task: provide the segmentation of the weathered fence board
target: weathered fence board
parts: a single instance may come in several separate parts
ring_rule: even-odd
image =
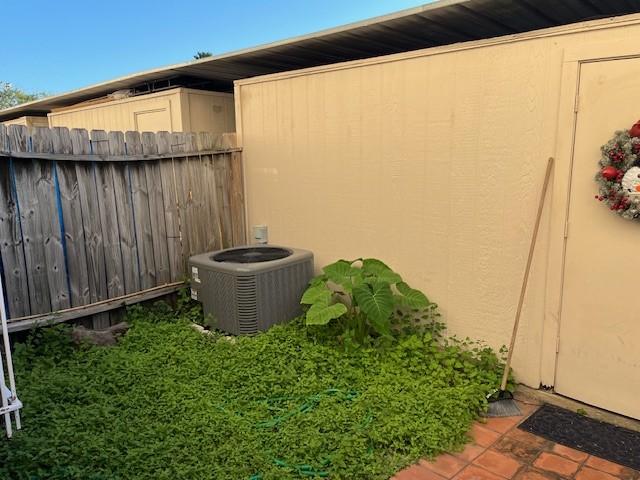
[[[205,240],[206,250],[216,250],[221,248],[222,242],[221,211],[219,207],[218,202],[216,183],[216,178],[214,168],[214,155],[204,154],[202,157],[202,175],[205,210],[205,219],[206,231]],[[200,149],[206,151],[211,150],[214,146],[214,138],[209,132],[201,132],[199,136],[199,141]]]
[[[0,124],[0,150],[8,150],[9,148],[9,144],[7,130],[5,125],[1,123]]]
[[[47,271],[45,248],[45,240],[41,225],[41,216],[45,213],[40,209],[37,191],[40,174],[40,169],[36,160],[30,160],[22,162],[13,162],[13,174],[15,185],[15,191],[19,208],[20,223],[29,289],[31,313],[45,313],[52,310]],[[28,143],[27,131],[25,127],[12,124],[9,128],[9,145],[12,150],[27,151]]]
[[[144,163],[148,195],[152,246],[154,261],[156,278],[156,284],[160,285],[171,281],[171,272],[169,262],[169,256],[167,244],[167,231],[165,221],[164,203],[160,162],[158,161]],[[158,150],[154,134],[147,132],[143,132],[141,137],[143,154],[157,154]]]
[[[19,327],[53,318],[76,318],[83,312],[92,313],[95,327],[105,327],[116,317],[113,310],[121,297],[132,302],[165,285],[173,288],[188,276],[186,261],[193,254],[245,243],[245,235],[241,151],[232,144],[234,136],[188,133],[110,132],[60,128],[28,130],[23,126],[0,127],[0,272],[5,280],[10,317]]]
[[[188,167],[188,158],[181,158],[173,160],[173,165],[176,194],[176,205],[178,213],[178,220],[181,232],[183,232],[182,224],[191,225],[195,222],[192,215],[190,192],[191,192],[191,176]],[[180,269],[184,270],[186,261],[188,258],[190,250],[190,245],[194,240],[192,235],[186,235],[182,234],[180,237]],[[170,139],[170,147],[172,152],[185,152],[185,134],[182,132],[172,132]]]
[[[119,230],[119,242],[123,267],[123,285],[125,294],[136,292],[140,290],[140,276],[138,252],[135,236],[134,218],[129,170],[128,164],[118,165],[111,163],[110,166],[112,171],[116,204],[116,212]],[[124,155],[126,151],[123,132],[108,132],[109,154],[114,155]]]
[[[36,186],[36,195],[40,212],[41,230],[43,238],[46,267],[51,303],[51,309],[55,311],[70,307],[70,296],[68,287],[65,254],[63,246],[61,220],[59,210],[60,202],[56,179],[55,163],[51,161],[33,160],[34,170],[38,179]],[[31,135],[32,151],[40,153],[51,152],[52,148],[52,139],[51,130],[47,128],[36,128]]]
[[[163,194],[163,200],[165,212],[165,221],[168,249],[170,272],[171,281],[179,281],[183,275],[181,235],[176,184],[176,177],[174,167],[174,160],[172,160],[161,163],[161,178]],[[164,154],[172,152],[171,143],[171,138],[169,132],[157,132],[157,146],[159,154]]]
[[[89,280],[88,262],[85,247],[83,222],[78,177],[75,164],[70,163],[56,164],[56,173],[58,181],[61,213],[63,221],[64,245],[68,275],[71,305],[82,305],[91,303],[91,298]],[[73,150],[70,133],[67,129],[57,127],[51,130],[53,153],[71,154]]]
[[[100,219],[102,236],[104,248],[108,298],[124,295],[124,276],[118,219],[117,214],[116,195],[113,177],[113,166],[107,162],[97,162],[94,166],[97,188]],[[91,134],[91,143],[92,151],[101,154],[108,154],[109,150],[107,132],[93,130]]]
[[[189,176],[191,180],[190,190],[188,195],[190,201],[189,206],[192,220],[189,224],[194,226],[190,228],[192,239],[187,258],[197,252],[206,251],[206,243],[205,238],[207,230],[204,200],[205,194],[203,180],[201,173],[203,170],[201,155],[187,157]],[[198,152],[197,136],[193,133],[187,133],[185,136],[185,147],[186,151]]]
[[[78,195],[80,203],[82,220],[82,236],[85,250],[90,302],[93,303],[103,301],[109,298],[107,283],[105,255],[99,204],[98,187],[96,180],[96,168],[93,164],[82,162],[76,162],[75,167],[78,183]],[[69,132],[72,146],[72,154],[77,155],[89,154],[92,150],[88,132],[83,129],[73,129]],[[99,327],[109,323],[109,313],[102,313],[94,316],[94,326]],[[75,234],[80,238],[80,231]]]
[[[218,202],[221,208],[222,212],[226,212],[221,216],[222,228],[222,240],[224,244],[233,244],[233,237],[231,225],[231,217],[225,213],[231,211],[231,206],[229,193],[231,177],[229,171],[229,156],[225,154],[220,156],[214,160],[214,167],[217,184],[216,182]]]
[[[244,188],[244,184],[243,180],[244,176],[241,155],[237,152],[229,153],[230,166],[230,184],[229,188],[230,202],[230,209],[227,215],[230,217],[232,232],[232,239],[231,244],[238,245],[246,242],[245,223],[245,211]]]
[[[18,317],[31,314],[27,274],[22,243],[23,243],[18,210],[13,188],[13,177],[10,161],[0,162],[0,248],[2,255],[0,264],[6,281],[6,291],[8,311],[10,316]],[[5,125],[0,125],[0,145],[8,148],[8,137]]]
[[[153,238],[150,214],[149,198],[145,165],[132,163],[128,165],[130,179],[135,239],[137,247],[140,289],[150,288],[156,285],[155,259],[153,253]],[[142,154],[142,145],[139,132],[128,131],[125,135],[125,139],[127,147],[127,153]]]

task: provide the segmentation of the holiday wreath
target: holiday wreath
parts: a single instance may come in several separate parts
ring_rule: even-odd
[[[629,130],[617,131],[607,143],[601,147],[602,154],[599,163],[601,168],[596,177],[599,187],[599,193],[595,198],[608,205],[611,210],[628,219],[640,219],[640,120]]]

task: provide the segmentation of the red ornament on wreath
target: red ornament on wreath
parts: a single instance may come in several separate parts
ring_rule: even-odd
[[[602,177],[609,181],[613,181],[617,179],[617,178],[621,172],[616,168],[612,166],[607,166],[602,169],[601,172]]]
[[[632,137],[640,137],[640,120],[633,125],[629,131],[629,135]]]

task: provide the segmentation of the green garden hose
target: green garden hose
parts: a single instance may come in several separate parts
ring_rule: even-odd
[[[344,391],[339,389],[331,388],[319,393],[311,395],[307,397],[269,397],[260,401],[269,404],[273,404],[278,402],[304,398],[304,401],[296,408],[289,410],[286,414],[275,416],[268,420],[260,422],[255,425],[259,428],[275,428],[283,422],[296,415],[310,412],[315,409],[324,397],[342,395],[345,400],[352,401],[358,397],[359,393],[355,391]],[[292,465],[280,459],[274,458],[273,463],[277,466],[295,472],[302,477],[327,478],[330,474],[325,469],[330,466],[330,460],[326,459],[320,462],[323,470],[316,470],[312,465],[304,464]],[[361,428],[365,428],[374,418],[368,414]],[[262,474],[257,473],[248,478],[251,480],[263,480]]]

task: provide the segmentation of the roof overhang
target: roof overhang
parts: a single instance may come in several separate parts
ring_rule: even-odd
[[[256,76],[379,56],[438,46],[515,34],[593,19],[623,15],[640,12],[640,2],[633,0],[441,0],[429,4],[343,26],[268,44],[133,74],[61,94],[26,103],[0,111],[0,122],[25,115],[41,115],[56,109],[106,95],[117,90],[151,86],[160,81],[180,85],[187,81],[190,86],[196,86],[198,80],[208,88],[220,91],[232,91],[233,81]]]

